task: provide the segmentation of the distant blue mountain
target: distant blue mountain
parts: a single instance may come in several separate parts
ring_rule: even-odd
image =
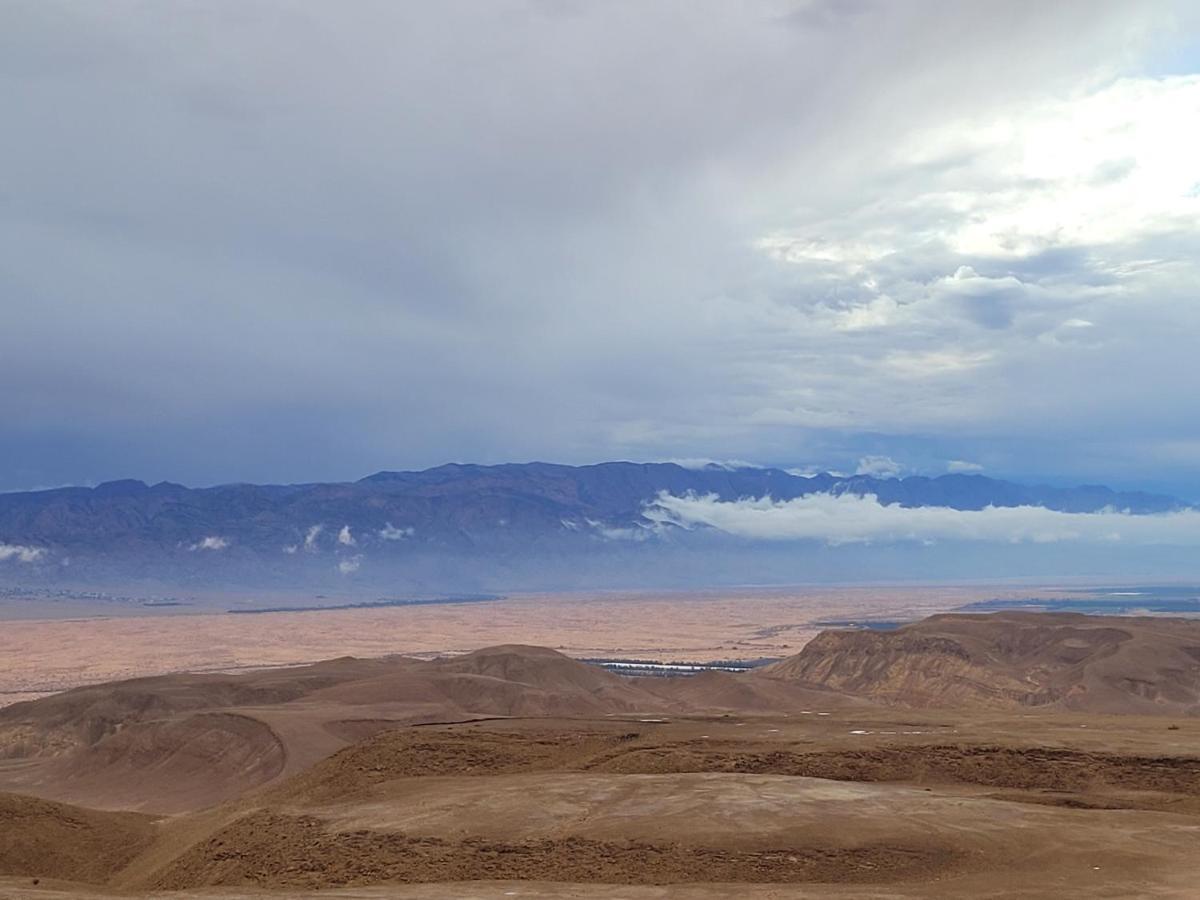
[[[595,549],[605,535],[647,524],[642,512],[660,493],[714,495],[723,500],[769,497],[784,501],[816,493],[874,495],[883,503],[909,507],[943,506],[961,510],[1030,505],[1071,512],[1093,512],[1109,508],[1145,514],[1185,508],[1186,504],[1166,495],[1117,492],[1096,484],[1070,488],[1022,485],[975,475],[881,479],[868,476],[798,475],[772,468],[685,467],[670,463],[609,462],[579,467],[535,462],[492,466],[450,464],[422,471],[380,472],[355,482],[290,485],[235,484],[195,489],[167,482],[151,485],[132,479],[95,486],[0,495],[0,544],[40,550],[37,562],[0,562],[0,572],[62,572],[203,577],[218,572],[252,573],[259,580],[290,579],[318,569],[353,576],[364,557],[392,560],[454,558],[486,553],[499,560],[530,553],[556,554]]]

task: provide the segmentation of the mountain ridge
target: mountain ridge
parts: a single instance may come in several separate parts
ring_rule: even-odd
[[[0,494],[0,547],[16,548],[0,558],[0,572],[46,573],[71,567],[73,573],[207,573],[239,566],[265,579],[298,577],[322,557],[326,573],[354,576],[366,554],[374,561],[492,556],[504,560],[538,554],[551,561],[575,553],[608,553],[614,545],[652,543],[678,528],[647,516],[647,508],[662,494],[710,496],[722,501],[768,497],[781,502],[818,494],[876,497],[881,504],[948,507],[959,510],[1027,506],[1079,513],[1115,509],[1144,514],[1192,508],[1174,497],[1140,492],[1118,492],[1097,484],[1066,488],[1024,485],[973,474],[876,478],[871,476],[801,475],[779,469],[711,465],[691,469],[677,464],[618,461],[578,467],[540,462],[488,466],[454,463],[418,471],[381,471],[355,481],[281,485],[241,483],[193,488],[166,481],[151,485],[131,478],[97,485]]]
[[[1200,713],[1200,620],[1177,618],[1100,616],[1008,610],[990,614],[938,614],[891,631],[831,630],[822,632],[798,653],[758,670],[760,676],[808,686],[815,684],[873,701],[913,708],[957,705],[970,708],[1055,709],[1096,713],[1194,716]]]

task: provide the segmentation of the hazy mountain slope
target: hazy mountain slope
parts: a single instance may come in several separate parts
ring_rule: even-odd
[[[395,575],[401,562],[408,582],[467,586],[448,559],[490,556],[491,571],[541,555],[550,560],[581,554],[602,557],[659,536],[643,513],[660,493],[712,495],[724,500],[770,496],[781,501],[816,493],[875,495],[884,503],[976,509],[992,506],[1036,505],[1065,511],[1095,511],[1111,507],[1140,513],[1159,512],[1184,506],[1173,498],[1088,486],[1068,489],[1024,486],[975,475],[878,479],[870,477],[798,476],[776,469],[685,468],[674,464],[613,462],[579,467],[535,463],[492,466],[448,465],[420,472],[382,472],[357,482],[279,486],[238,484],[195,489],[165,482],[151,486],[138,481],[117,481],[98,486],[0,495],[0,543],[29,549],[33,554],[0,561],[0,578],[148,577],[303,582],[360,572]]]

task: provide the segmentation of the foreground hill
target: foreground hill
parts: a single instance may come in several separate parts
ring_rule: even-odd
[[[867,710],[874,704],[920,708],[1015,710],[1044,709],[1108,714],[1200,716],[1200,621],[1009,612],[991,615],[941,615],[892,632],[825,631],[797,655],[746,675],[713,671],[689,678],[632,678],[579,662],[546,648],[507,645],[429,661],[398,657],[370,660],[343,658],[308,666],[231,675],[173,675],[91,686],[0,709],[0,788],[98,807],[167,813],[210,806],[298,772],[348,745],[396,727],[497,718],[623,718],[652,720],[674,716],[798,716],[838,710]]]
[[[807,897],[899,898],[1148,896],[1189,899],[1200,876],[1200,719],[1081,714],[1092,703],[1107,712],[1192,712],[1183,691],[1196,688],[1196,622],[1033,614],[937,617],[893,634],[827,633],[765,674],[706,673],[694,677],[628,678],[543,648],[507,644],[439,660],[342,658],[310,666],[230,675],[176,675],[86,687],[0,710],[0,896],[23,900],[174,896],[272,900],[305,896],[671,898],[768,900],[799,884]],[[924,710],[900,710],[823,686],[819,682]]]
[[[922,716],[920,729],[897,732],[912,716],[877,710],[834,710],[824,717],[706,718],[648,722],[628,717],[568,720],[544,718],[386,729],[267,789],[250,791],[213,809],[155,820],[0,795],[0,824],[18,823],[22,838],[0,849],[0,895],[33,899],[194,896],[232,900],[319,896],[455,898],[721,898],[838,897],[902,898],[1147,896],[1190,899],[1200,868],[1194,849],[1200,823],[1200,760],[1186,752],[1200,733],[1190,722],[1179,732],[1095,719],[1088,730],[1050,716]],[[40,888],[30,878],[56,879]]]
[[[893,631],[824,631],[798,654],[761,670],[764,676],[800,684],[817,685],[882,702],[913,707],[1016,708],[1035,707],[1122,714],[1200,715],[1200,620],[1016,612],[1005,612],[987,615],[941,614]]]
[[[103,883],[153,843],[153,818],[135,813],[102,812],[16,795],[0,793],[0,872],[10,875],[48,875],[82,882]]]
[[[476,586],[462,561],[485,558],[491,578],[515,561],[541,555],[538,568],[561,580],[572,568],[561,560],[582,555],[593,559],[657,541],[664,526],[645,515],[659,495],[712,495],[724,501],[768,497],[784,501],[815,494],[875,496],[884,504],[978,510],[987,507],[1039,506],[1069,512],[1094,512],[1108,508],[1153,514],[1185,507],[1175,498],[1141,493],[1120,493],[1101,486],[1066,488],[1021,485],[974,475],[877,479],[869,476],[799,475],[771,468],[684,467],[669,463],[612,462],[580,467],[536,463],[493,466],[449,465],[418,472],[381,472],[356,482],[292,485],[236,484],[205,488],[131,480],[24,493],[0,494],[0,544],[10,550],[0,556],[0,576],[26,579],[151,577],[213,582],[313,584],[319,578],[383,579],[387,584],[425,584],[461,590]]]
[[[639,679],[618,675],[545,648],[507,645],[429,661],[398,657],[376,660],[338,659],[307,666],[231,675],[170,675],[83,687],[41,699],[0,708],[0,789],[21,790],[54,799],[108,808],[174,812],[215,804],[299,770],[353,741],[399,726],[503,717],[658,717],[663,715],[738,712],[786,714],[817,703],[823,708],[862,705],[862,701],[820,688],[811,689],[714,672],[699,679]]]

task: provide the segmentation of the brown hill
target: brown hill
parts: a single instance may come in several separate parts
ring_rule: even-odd
[[[854,631],[824,631],[796,655],[761,670],[763,676],[801,685],[817,685],[891,704],[914,707],[1050,708],[1100,713],[1186,715],[1200,715],[1200,621],[1186,619],[1115,617],[1019,612],[1005,612],[985,615],[941,614],[890,632]]]
[[[1023,746],[1037,727],[1067,732],[1066,744],[1092,739],[1092,733],[1039,716],[1032,728],[1021,715],[989,714],[976,720],[982,745],[944,744],[940,735],[922,731],[898,744],[874,730],[896,720],[893,712],[876,708],[832,712],[829,719],[799,716],[752,723],[729,718],[642,724],[552,719],[391,730],[344,750],[246,804],[195,817],[197,826],[170,832],[156,851],[118,876],[120,886],[180,890],[270,890],[280,897],[323,888],[471,880],[449,896],[506,896],[522,881],[607,885],[604,897],[618,896],[612,885],[725,882],[705,897],[781,895],[749,892],[752,883],[813,884],[804,896],[960,897],[965,896],[1091,897],[1098,878],[1080,884],[1079,874],[1113,870],[1104,883],[1115,896],[1190,896],[1158,890],[1173,876],[1190,886],[1198,868],[1188,849],[1194,841],[1200,766],[1194,757],[1136,756]],[[544,885],[538,896],[589,896],[570,884]],[[1158,728],[1156,745],[1172,744],[1174,732]],[[1012,893],[989,891],[999,877]],[[837,889],[847,882],[861,885],[855,893]]]
[[[156,721],[134,723],[115,732],[111,737],[34,770],[21,788],[34,790],[44,785],[56,799],[102,807],[161,812],[178,812],[230,799],[274,778],[283,771],[287,751],[275,733],[264,723],[249,716],[220,712],[204,712]]]
[[[154,895],[168,889],[224,900],[250,896],[279,900],[327,890],[338,896],[416,896],[509,896],[517,883],[529,896],[677,896],[763,898],[791,895],[805,882],[805,897],[993,897],[1194,896],[1200,865],[1193,850],[1200,830],[1200,717],[1169,722],[1127,716],[1027,715],[1029,694],[1042,706],[1125,702],[1131,678],[1156,685],[1131,694],[1137,702],[1176,710],[1196,673],[1196,625],[1169,621],[1014,615],[941,617],[891,635],[833,634],[818,639],[818,650],[775,665],[767,675],[707,673],[690,678],[629,678],[535,647],[503,646],[443,660],[334,660],[315,666],[228,676],[181,676],[101,686],[32,703],[0,719],[0,733],[25,733],[24,755],[0,761],[0,784],[45,798],[0,796],[0,895],[35,900]],[[822,686],[821,681],[866,695],[878,684],[905,687],[904,702],[972,704],[984,709],[899,711]],[[57,797],[103,807],[176,813],[161,819],[47,802]]]
[[[93,686],[0,710],[0,788],[101,808],[173,814],[214,805],[302,771],[352,743],[403,726],[502,717],[580,719],[731,715],[778,715],[864,709],[876,701],[898,706],[1009,709],[1043,708],[1089,712],[1200,715],[1200,621],[1005,613],[938,616],[893,632],[825,632],[797,655],[752,674],[706,673],[690,678],[632,678],[589,665],[544,648],[508,645],[438,660],[344,658],[310,666],[229,675],[176,675]]]
[[[600,692],[611,689],[620,689],[631,684],[629,680],[599,667],[585,664],[548,648],[524,645],[501,645],[481,649],[461,656],[437,659],[431,664],[439,671],[485,676],[541,688],[549,688],[557,690],[576,689],[588,692]]]
[[[81,687],[40,699],[0,707],[0,759],[36,756],[55,756],[95,744],[126,725],[146,721],[155,721],[185,713],[204,710],[284,704],[314,691],[346,681],[360,679],[413,661],[401,660],[360,660],[347,657],[306,666],[238,674],[197,675],[184,673],[126,680]]]
[[[0,794],[0,874],[46,876],[75,881],[104,882],[149,846],[154,836],[154,818],[133,813],[100,812],[13,794]]]
[[[720,671],[707,671],[688,677],[670,677],[646,679],[645,689],[682,709],[707,711],[743,715],[791,713],[809,710],[825,710],[868,705],[868,701],[820,686],[803,686],[776,679],[760,677],[757,672],[739,673]]]
[[[409,661],[405,667],[361,680],[355,680],[313,693],[308,702],[334,702],[354,706],[383,703],[402,704],[435,712],[439,718],[465,718],[485,716],[585,716],[638,711],[663,711],[664,700],[644,690],[637,680],[615,674],[545,648],[516,645],[503,645],[427,662]]]
[[[552,650],[514,645],[489,648],[457,657],[425,661],[397,657],[378,660],[337,659],[310,666],[230,675],[174,675],[92,686],[0,709],[0,787],[102,808],[174,813],[210,806],[302,769],[352,742],[387,729],[409,725],[497,717],[590,717],[645,713],[653,715],[696,708],[697,698],[673,698],[646,690],[641,681],[578,662]]]

